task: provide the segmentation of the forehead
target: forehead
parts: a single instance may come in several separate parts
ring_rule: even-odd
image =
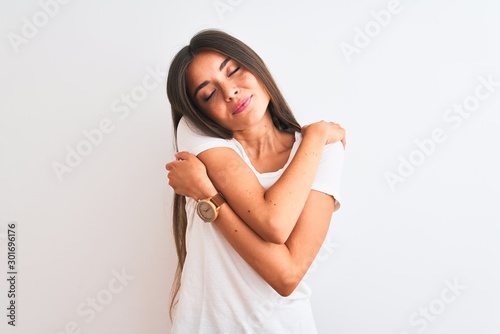
[[[217,52],[211,51],[202,51],[196,55],[192,61],[189,65],[187,71],[188,79],[188,83],[192,88],[194,84],[195,86],[206,80],[210,80],[210,74],[218,72],[221,64],[227,57]]]

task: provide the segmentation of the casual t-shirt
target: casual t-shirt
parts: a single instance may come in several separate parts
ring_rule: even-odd
[[[177,304],[174,312],[172,332],[176,334],[195,333],[228,333],[232,334],[245,333],[273,334],[280,333],[288,333],[313,334],[317,332],[309,300],[311,291],[305,282],[301,281],[293,293],[287,297],[282,297],[249,265],[237,253],[213,224],[204,223],[195,212],[195,200],[186,197],[186,209],[188,221],[186,236],[186,244],[187,254],[183,270]],[[183,118],[180,122],[177,131],[177,139],[179,151],[186,151],[196,155],[208,149],[218,147],[227,147],[236,151],[256,175],[260,182],[266,190],[277,181],[291,161],[303,139],[299,132],[295,132],[295,140],[287,163],[278,171],[260,174],[252,165],[244,149],[237,140],[216,138],[198,134]],[[341,141],[325,146],[312,189],[332,195],[335,199],[335,212],[340,206],[340,182],[344,158],[344,149]]]

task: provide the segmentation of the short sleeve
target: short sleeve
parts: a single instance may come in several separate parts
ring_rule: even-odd
[[[325,146],[315,180],[312,186],[312,190],[315,190],[326,193],[333,196],[336,200],[334,210],[335,212],[340,208],[341,196],[340,192],[341,184],[341,179],[344,161],[344,148],[342,142],[339,141]]]
[[[185,151],[197,155],[206,150],[211,148],[218,147],[231,147],[228,140],[220,138],[208,136],[196,133],[192,128],[193,126],[188,124],[187,120],[183,116],[178,124],[177,133],[177,142],[179,151]]]

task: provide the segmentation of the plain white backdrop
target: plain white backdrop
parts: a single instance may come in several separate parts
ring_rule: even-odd
[[[7,324],[7,280],[0,279],[0,333],[124,333],[169,333],[168,298],[176,261],[171,232],[171,190],[167,184],[164,165],[173,158],[172,127],[165,89],[165,72],[173,56],[199,29],[220,28],[248,43],[265,60],[302,125],[321,119],[337,121],[348,130],[346,160],[342,184],[343,201],[341,210],[334,214],[329,235],[307,278],[313,290],[312,302],[319,333],[358,334],[445,334],[496,333],[500,330],[500,253],[498,152],[500,119],[500,45],[498,41],[500,4],[493,1],[427,1],[423,0],[339,1],[188,0],[184,1],[0,1],[0,259],[1,277],[7,277],[7,223],[17,222],[17,250],[16,327]]]

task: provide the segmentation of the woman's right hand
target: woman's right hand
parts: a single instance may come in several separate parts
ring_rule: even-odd
[[[187,152],[179,152],[175,154],[176,159],[165,166],[168,172],[167,176],[169,180],[169,184],[173,189],[175,193],[189,197],[190,197],[196,200],[210,197],[217,193],[216,189],[213,185],[207,174],[205,165],[194,155]]]
[[[331,144],[338,141],[341,141],[345,150],[346,143],[346,139],[345,137],[346,133],[345,129],[341,127],[338,123],[324,121],[320,121],[302,127],[302,135],[305,136],[311,135],[320,136],[325,140],[325,144]]]

